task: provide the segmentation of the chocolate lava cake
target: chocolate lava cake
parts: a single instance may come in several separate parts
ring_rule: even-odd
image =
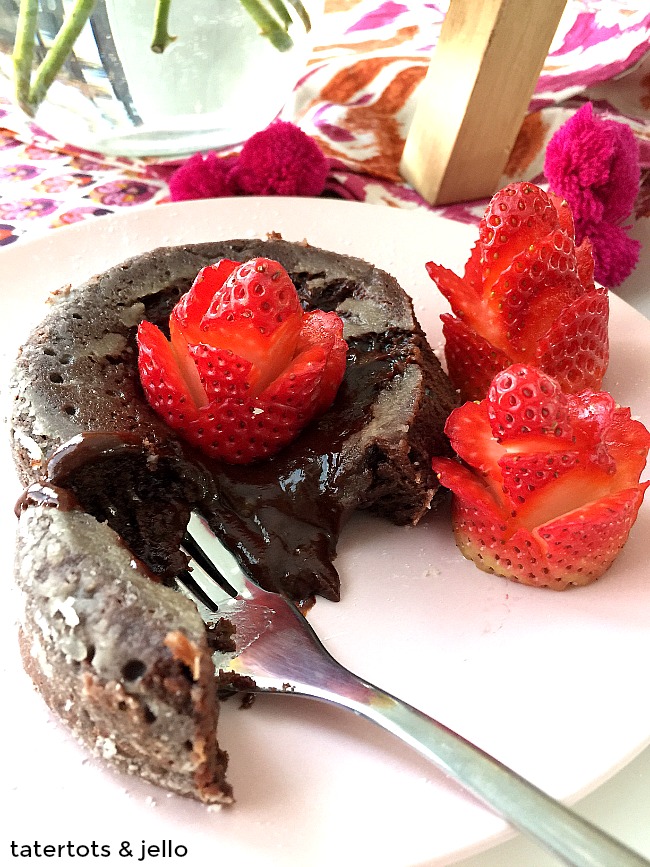
[[[12,447],[18,472],[27,490],[21,502],[16,563],[17,580],[25,595],[25,612],[20,638],[25,666],[48,703],[87,745],[122,769],[210,804],[233,799],[225,777],[226,755],[218,748],[215,672],[219,652],[229,648],[228,623],[215,634],[206,629],[193,605],[170,585],[186,561],[178,549],[191,508],[197,508],[260,584],[301,601],[314,595],[339,599],[339,578],[332,563],[342,522],[355,509],[366,508],[399,524],[416,523],[431,507],[438,485],[429,463],[432,455],[450,452],[442,427],[457,398],[414,317],[411,301],[392,277],[364,261],[273,238],[269,240],[239,240],[159,249],[126,261],[78,287],[55,293],[51,311],[22,348],[13,373]],[[305,309],[334,310],[341,316],[349,349],[345,378],[332,407],[277,456],[246,466],[230,466],[208,459],[180,441],[147,404],[138,380],[136,336],[138,322],[147,318],[166,331],[170,311],[203,266],[223,258],[245,261],[258,255],[278,260],[290,273]]]

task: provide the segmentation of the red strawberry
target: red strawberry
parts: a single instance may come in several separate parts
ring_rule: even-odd
[[[531,184],[512,184],[497,192],[488,205],[479,227],[479,238],[484,286],[489,291],[501,274],[528,248],[535,248],[541,239],[550,236],[560,225],[556,208],[548,196],[539,188]]]
[[[498,439],[507,438],[513,439],[532,434],[552,435],[558,439],[565,439],[571,436],[571,430],[568,418],[568,400],[554,380],[537,369],[518,363],[495,375],[488,391],[487,410],[493,435]]]
[[[181,436],[213,457],[232,463],[245,463],[270,456],[293,440],[307,423],[330,407],[345,372],[347,346],[342,336],[343,326],[337,314],[318,311],[303,313],[295,288],[283,266],[271,260],[259,258],[241,265],[227,260],[201,270],[190,292],[179,301],[170,317],[170,343],[153,324],[144,321],[138,331],[140,378],[149,402]]]
[[[171,321],[182,333],[188,342],[194,344],[205,343],[235,352],[252,363],[250,387],[254,393],[260,393],[281,371],[295,351],[302,320],[302,309],[295,289],[287,272],[279,263],[263,258],[257,258],[241,264],[227,262],[201,270],[186,302],[179,301],[180,309],[172,312]],[[209,297],[203,295],[203,286],[215,289]],[[197,300],[192,300],[192,293],[196,293]],[[172,328],[172,340],[176,337]]]
[[[609,359],[608,328],[608,299],[607,290],[595,286],[565,307],[538,342],[535,354],[535,362],[544,370],[562,383],[565,390],[574,391],[584,388],[595,389],[599,387],[607,368]]]
[[[200,323],[206,313],[216,293],[220,292],[226,279],[240,263],[232,260],[225,259],[205,267],[199,272],[189,292],[182,296],[172,312],[172,316],[181,328],[188,328],[191,323]]]
[[[463,464],[444,458],[435,458],[432,464],[440,479],[454,494],[452,517],[455,537],[461,551],[481,568],[522,583],[563,589],[569,585],[591,583],[609,567],[626,541],[649,484],[639,482],[650,448],[650,432],[639,422],[631,419],[630,410],[617,407],[610,395],[586,390],[576,395],[563,395],[557,382],[536,369],[518,363],[495,375],[484,401],[467,403],[449,415],[446,431]]]
[[[557,480],[561,475],[575,468],[579,460],[579,454],[575,452],[561,452],[559,453],[525,454],[505,455],[499,460],[498,465],[502,475],[504,490],[510,500],[519,510],[538,492],[547,485]]]
[[[445,339],[445,353],[448,370],[453,373],[453,384],[464,395],[474,394],[476,382],[490,382],[493,376],[509,364],[508,356],[477,333],[461,319],[449,314],[441,315],[443,335]]]
[[[298,347],[298,352],[305,352],[309,349],[318,348],[324,353],[325,362],[319,394],[318,404],[315,410],[317,415],[323,412],[332,404],[338,390],[339,379],[337,371],[345,367],[347,352],[347,345],[343,338],[343,323],[339,316],[332,312],[325,312],[317,309],[305,314],[303,318]]]
[[[205,402],[205,396],[199,380],[196,384],[198,390],[193,395],[187,381],[180,372],[175,354],[170,344],[159,329],[148,321],[143,321],[138,328],[139,360],[139,371],[142,384],[150,404],[165,420],[172,428],[177,428],[196,420],[198,406]]]
[[[483,399],[495,371],[517,361],[534,364],[558,380],[566,392],[599,387],[608,362],[608,292],[594,287],[592,254],[588,243],[575,247],[572,215],[566,203],[529,183],[514,183],[499,191],[492,199],[479,226],[479,239],[469,258],[463,278],[433,262],[427,263],[427,271],[450,304],[454,315],[443,314],[443,331],[446,341],[445,351],[450,379],[466,399]],[[483,355],[487,361],[473,363]]]

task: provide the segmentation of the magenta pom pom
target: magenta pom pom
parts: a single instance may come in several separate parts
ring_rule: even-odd
[[[329,168],[327,161],[317,143],[291,122],[276,121],[267,128],[253,135],[244,145],[233,171],[233,179],[241,193],[252,195],[317,196],[323,192]]]
[[[191,157],[170,176],[169,183],[170,193],[172,201],[177,201],[228,196],[233,195],[235,191],[231,178],[231,171],[234,157],[219,157],[214,153],[202,154],[198,153]]]
[[[638,244],[627,236],[619,224],[631,214],[640,184],[639,146],[631,129],[625,124],[595,117],[591,103],[587,103],[554,134],[547,147],[544,170],[552,191],[566,199],[573,213],[577,244],[588,236],[593,246],[596,281],[608,286],[618,286],[632,271],[638,260]]]
[[[245,143],[239,155],[220,157],[214,153],[196,154],[190,158],[172,174],[169,180],[171,201],[241,195],[319,196],[324,190],[329,168],[328,162],[315,141],[291,122],[275,121],[269,127],[254,135]]]
[[[607,287],[618,286],[627,278],[638,262],[641,246],[640,241],[630,238],[623,227],[604,221],[599,223],[585,226],[585,234],[591,240],[594,263],[594,275],[599,283]]]

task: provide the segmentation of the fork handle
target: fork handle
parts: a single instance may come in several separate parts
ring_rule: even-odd
[[[410,705],[354,675],[334,661],[337,670],[335,683],[297,686],[296,692],[345,706],[379,725],[409,745],[456,780],[514,827],[536,841],[567,864],[582,867],[650,867],[649,861],[557,801],[467,740]]]

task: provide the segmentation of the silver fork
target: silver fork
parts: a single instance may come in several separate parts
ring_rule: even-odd
[[[218,669],[250,677],[255,683],[247,692],[282,692],[322,700],[347,708],[388,730],[439,767],[509,823],[568,864],[577,867],[650,867],[650,862],[545,793],[453,731],[404,702],[349,672],[328,653],[298,608],[281,595],[266,591],[252,581],[212,531],[201,514],[192,513],[182,547],[190,559],[189,569],[177,578],[177,587],[193,601],[208,626],[225,617],[234,625],[236,650],[231,655],[214,654]]]

